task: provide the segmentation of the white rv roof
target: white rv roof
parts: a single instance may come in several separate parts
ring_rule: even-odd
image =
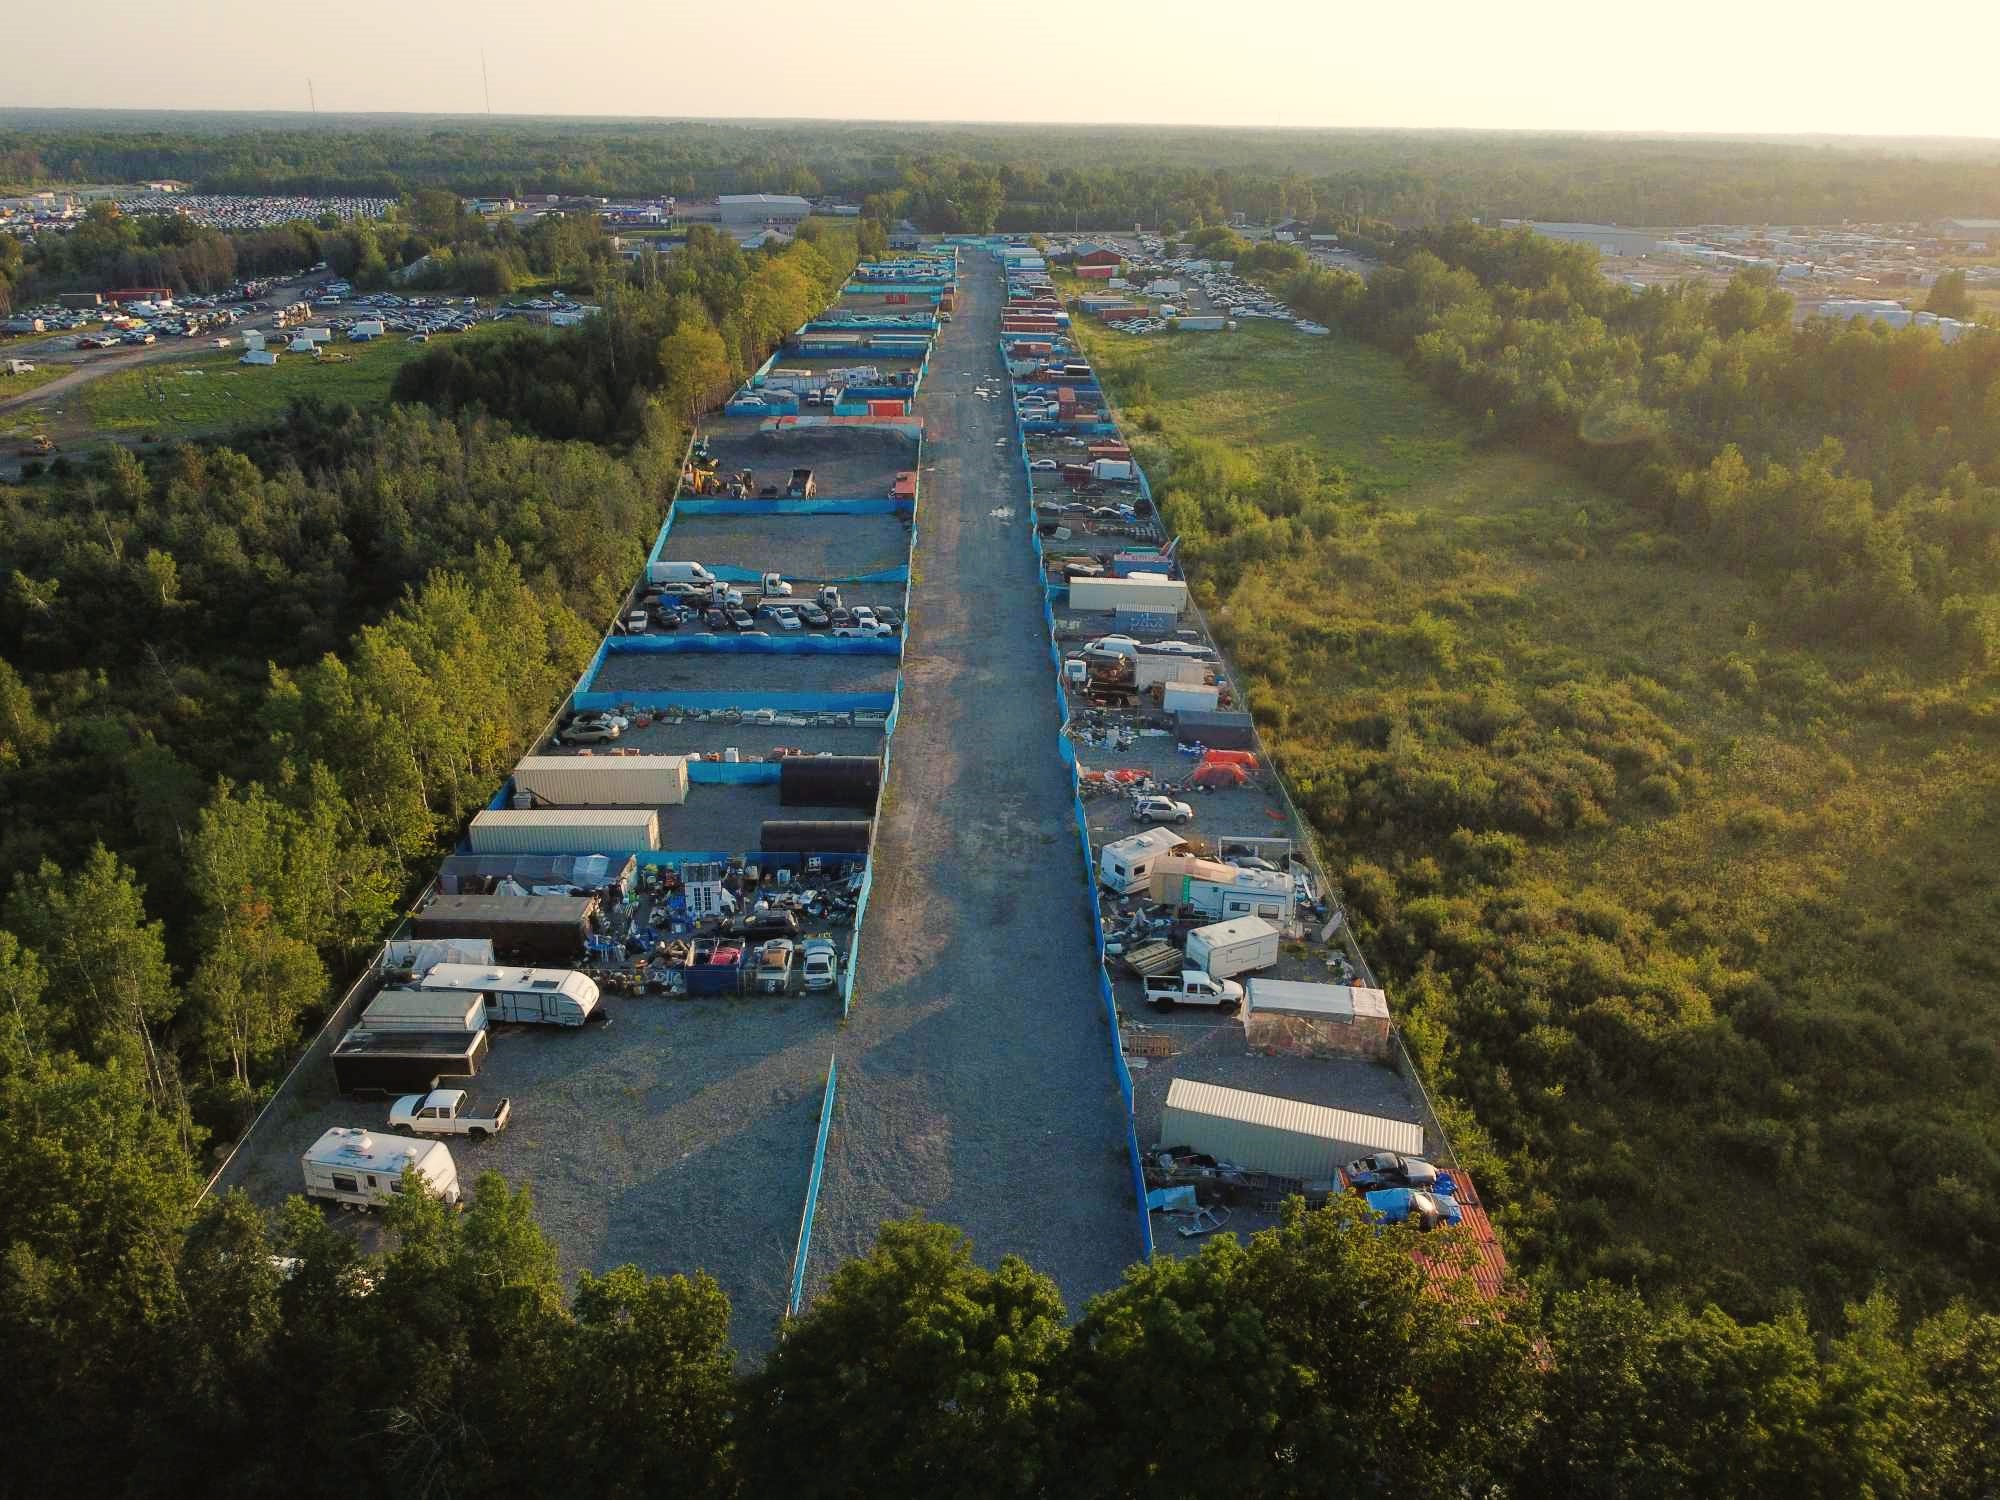
[[[367,1171],[400,1173],[406,1163],[422,1164],[444,1146],[441,1142],[373,1132],[361,1127],[334,1127],[323,1134],[307,1154],[310,1160],[326,1165],[344,1165]]]
[[[1164,827],[1154,827],[1109,843],[1104,848],[1104,852],[1135,859],[1151,852],[1169,852],[1187,843],[1185,836]]]

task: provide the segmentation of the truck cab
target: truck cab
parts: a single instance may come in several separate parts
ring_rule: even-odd
[[[1242,985],[1230,980],[1217,980],[1198,970],[1183,969],[1175,973],[1147,976],[1143,982],[1146,999],[1159,1009],[1168,1010],[1182,1004],[1212,1006],[1232,1012],[1240,1006],[1244,993]]]
[[[794,468],[791,473],[786,492],[786,498],[811,499],[816,492],[814,472],[811,468]]]

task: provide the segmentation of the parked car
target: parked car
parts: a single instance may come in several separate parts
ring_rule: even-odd
[[[816,992],[832,988],[838,983],[838,957],[836,945],[827,938],[810,938],[802,946],[802,985],[807,992]]]
[[[1163,796],[1150,795],[1138,798],[1134,805],[1134,817],[1142,821],[1186,824],[1195,817],[1192,805]]]
[[[794,942],[787,938],[778,938],[764,942],[760,949],[755,979],[756,987],[760,993],[783,994],[789,990],[795,950]]]
[[[890,638],[896,636],[896,630],[892,627],[875,622],[855,622],[844,625],[836,626],[831,632],[834,637],[847,639]]]
[[[754,620],[747,610],[739,605],[726,610],[727,622],[739,632],[749,632],[753,628]]]
[[[1054,472],[1059,470],[1060,464],[1054,459],[1041,458],[1032,460],[1029,466],[1032,470],[1044,472]]]
[[[798,917],[792,910],[783,908],[771,908],[753,912],[738,919],[734,925],[734,932],[750,940],[761,941],[777,938],[796,938],[799,926]]]
[[[1349,1186],[1360,1193],[1383,1188],[1399,1187],[1430,1191],[1438,1187],[1439,1170],[1427,1161],[1394,1153],[1378,1153],[1349,1162],[1345,1170]]]
[[[644,634],[651,622],[648,612],[643,609],[634,609],[626,614],[623,621],[625,630],[632,634]]]
[[[806,626],[814,628],[823,628],[829,624],[829,617],[826,611],[815,604],[805,603],[795,606],[796,615]]]
[[[443,1088],[399,1098],[391,1108],[388,1124],[390,1129],[406,1129],[420,1135],[462,1135],[477,1141],[504,1130],[511,1119],[511,1100],[503,1098],[495,1109],[487,1111],[478,1110],[465,1090]]]
[[[779,605],[769,608],[769,618],[781,631],[794,632],[803,628],[799,614],[793,607],[786,605]]]
[[[610,722],[599,722],[585,723],[574,721],[556,736],[557,743],[563,745],[617,741],[622,731],[618,724]]]

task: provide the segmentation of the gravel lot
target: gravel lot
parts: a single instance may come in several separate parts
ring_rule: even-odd
[[[774,748],[800,748],[812,754],[827,753],[846,755],[881,754],[886,738],[878,727],[775,726],[687,721],[677,724],[663,722],[625,730],[616,746],[652,754],[706,754],[736,748],[744,760],[768,759]],[[537,753],[556,754],[578,753],[556,747],[546,747]]]
[[[491,1169],[534,1191],[539,1222],[558,1247],[565,1275],[633,1263],[654,1274],[708,1269],[732,1297],[734,1339],[748,1353],[768,1348],[785,1301],[828,1058],[837,1032],[838,1001],[830,998],[671,1000],[610,997],[611,1025],[576,1031],[499,1027],[485,1070],[471,1085],[477,1100],[514,1100],[514,1123],[488,1143],[452,1145],[463,1177]],[[332,1125],[386,1125],[386,1101],[342,1098],[334,1092],[330,1068],[322,1063],[302,1077],[243,1150],[222,1186],[242,1186],[263,1206],[274,1208],[299,1188],[299,1154]],[[379,1220],[367,1215],[335,1214],[363,1238],[379,1237]]]
[[[1095,979],[1089,913],[1064,772],[1055,748],[1056,715],[1024,502],[1005,403],[971,399],[978,381],[1005,382],[997,351],[998,270],[983,257],[967,265],[958,316],[935,348],[920,410],[928,425],[915,623],[905,660],[904,707],[877,845],[876,882],[861,942],[855,1011],[840,1036],[841,1081],[810,1267],[809,1290],[824,1288],[840,1260],[866,1250],[882,1220],[918,1211],[967,1230],[983,1263],[1017,1252],[1055,1278],[1073,1309],[1112,1284],[1140,1249],[1118,1097]]]
[[[827,820],[846,821],[870,816],[865,810],[842,807],[783,806],[777,785],[691,785],[686,803],[660,809],[660,836],[662,849],[754,854],[759,848],[761,825],[765,820]]]
[[[856,429],[800,429],[786,436],[766,435],[758,431],[762,418],[728,417],[715,419],[703,428],[722,475],[748,468],[754,472],[758,487],[775,484],[782,490],[793,467],[811,467],[815,473],[816,498],[886,498],[898,472],[912,468],[918,460],[914,444],[882,430]],[[863,356],[844,361],[852,363],[881,363]]]
[[[1193,786],[1170,793],[1193,807],[1196,817],[1179,831],[1211,841],[1233,837],[1288,838],[1294,833],[1280,796],[1269,774],[1262,774],[1243,787],[1213,790]],[[1197,760],[1179,753],[1173,736],[1139,736],[1126,751],[1076,741],[1078,765],[1087,770],[1106,771],[1129,768],[1147,771],[1158,780],[1176,788],[1192,773]],[[1109,792],[1084,803],[1094,843],[1123,837],[1146,826],[1133,819],[1130,800]]]
[[[609,655],[588,690],[608,692],[652,692],[689,691],[893,693],[896,683],[898,658],[890,655],[807,655],[672,652]]]
[[[895,516],[816,515],[740,516],[691,515],[676,518],[663,557],[699,561],[710,567],[727,566],[762,571],[777,570],[790,582],[839,580],[898,568],[908,563],[911,523]],[[894,591],[882,602],[897,602]]]

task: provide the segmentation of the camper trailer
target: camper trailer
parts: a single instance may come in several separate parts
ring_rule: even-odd
[[[458,1203],[461,1194],[455,1162],[443,1142],[373,1132],[361,1127],[337,1127],[327,1130],[301,1158],[305,1196],[363,1208],[382,1206],[404,1191],[404,1170],[411,1167],[428,1190],[448,1203]]]
[[[1188,841],[1183,835],[1163,827],[1157,827],[1108,843],[1099,851],[1098,868],[1099,883],[1106,889],[1118,895],[1128,895],[1148,889],[1153,860],[1186,847]]]
[[[487,1021],[581,1026],[599,1011],[599,988],[588,976],[572,970],[520,968],[448,963],[431,966],[418,985],[426,993],[464,997],[482,1002]]]

